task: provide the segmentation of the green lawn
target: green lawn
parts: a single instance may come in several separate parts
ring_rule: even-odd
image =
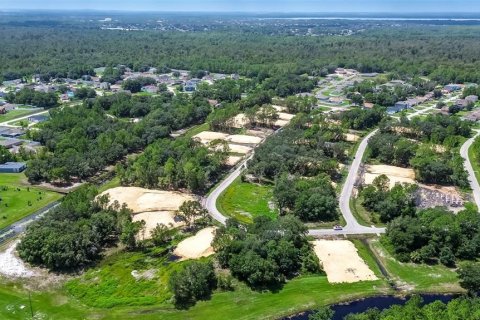
[[[253,291],[243,284],[237,282],[234,292],[215,292],[210,300],[198,302],[195,306],[187,310],[175,310],[171,303],[155,304],[148,306],[118,306],[114,308],[102,308],[88,307],[61,289],[41,292],[37,291],[32,292],[32,305],[35,313],[40,314],[49,319],[211,319],[275,319],[328,304],[381,294],[392,293],[384,280],[347,284],[329,284],[325,276],[312,275],[299,277],[290,281],[278,292],[263,292]],[[9,284],[0,286],[0,300],[8,308],[0,308],[0,319],[27,319],[30,314],[28,295],[27,291],[20,289],[18,285]],[[122,291],[136,290],[136,283],[134,287],[126,286]],[[144,295],[140,291],[139,296]]]
[[[468,155],[473,168],[478,182],[479,180],[480,182],[480,155],[474,153],[473,147],[469,147],[471,148],[468,151]],[[475,139],[477,140],[480,139],[480,138]]]
[[[434,265],[407,263],[403,263],[398,261],[391,255],[382,241],[374,240],[371,243],[376,255],[396,284],[396,285],[405,290],[416,292],[446,293],[461,292],[463,290],[459,287],[457,275],[455,271],[442,265]]]
[[[269,209],[269,202],[273,201],[273,187],[269,185],[262,185],[243,182],[238,177],[224,192],[217,200],[217,206],[220,212],[228,216],[234,217],[240,221],[246,223],[251,223],[254,217],[263,215],[273,218],[277,217],[278,211]]]
[[[0,123],[16,119],[17,118],[42,111],[41,109],[39,110],[29,110],[15,109],[17,110],[12,110],[6,113],[7,114],[0,115]]]
[[[189,129],[185,132],[184,137],[190,138],[199,133],[204,131],[208,131],[210,128],[210,127],[209,123],[202,123],[204,124],[194,126]]]
[[[28,186],[25,175],[23,174],[12,174],[0,173],[0,229],[5,227],[33,213],[52,202],[59,199],[63,196],[54,192],[44,190],[36,187]]]
[[[369,227],[373,225],[380,227],[385,226],[385,224],[379,222],[379,215],[374,213],[369,212],[368,210],[364,208],[362,204],[363,202],[363,197],[359,196],[360,197],[352,197],[350,200],[350,207],[355,217],[360,224]]]

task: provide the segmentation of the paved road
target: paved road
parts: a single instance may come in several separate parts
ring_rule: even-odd
[[[0,230],[0,244],[11,238],[12,238],[21,233],[25,231],[27,226],[34,221],[40,218],[49,211],[59,205],[58,200],[46,206],[34,213],[12,224],[8,227]]]
[[[476,138],[480,136],[480,131],[477,131],[475,135],[464,143],[460,150],[461,157],[465,159],[464,166],[469,175],[469,179],[470,185],[473,191],[474,200],[476,204],[479,211],[480,211],[480,187],[479,182],[476,178],[476,176],[468,154],[469,149],[473,143]]]

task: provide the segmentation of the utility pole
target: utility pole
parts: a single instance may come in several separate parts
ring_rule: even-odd
[[[31,298],[31,293],[29,290],[29,300],[31,315],[32,319],[34,318],[34,314],[33,309]]]

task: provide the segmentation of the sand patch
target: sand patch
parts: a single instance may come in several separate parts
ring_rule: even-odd
[[[208,256],[213,254],[215,252],[211,246],[216,228],[214,227],[209,227],[199,231],[196,235],[185,239],[178,244],[176,249],[174,250],[174,254],[181,257],[183,261],[184,260],[191,259],[196,259]]]
[[[243,159],[243,157],[237,156],[229,156],[226,161],[225,164],[228,166],[234,166]]]
[[[15,249],[17,244],[21,241],[17,240],[8,247],[5,251],[0,253],[0,274],[4,276],[18,278],[29,278],[37,275],[33,270],[29,269],[26,265],[20,258],[15,255]]]
[[[231,135],[227,137],[226,140],[233,143],[244,144],[249,144],[254,145],[258,144],[263,140],[259,137],[246,135]]]
[[[357,135],[348,133],[346,134],[345,135],[345,140],[348,142],[356,142],[361,138]]]
[[[245,146],[234,144],[228,144],[230,152],[242,154],[246,154],[252,151],[253,149],[253,148]]]
[[[279,119],[280,120],[276,120],[273,124],[274,126],[279,127],[283,127],[289,124],[290,121],[289,120],[285,120]]]
[[[237,115],[230,120],[232,124],[230,125],[234,128],[243,128],[250,124],[250,122],[249,120],[244,113],[241,113]]]
[[[247,135],[261,137],[259,138],[264,138],[270,136],[274,131],[270,129],[263,129],[259,130],[247,130],[246,133]]]
[[[379,280],[369,268],[359,255],[356,248],[352,242],[347,240],[317,240],[313,242],[315,252],[323,266],[323,270],[326,272],[329,283],[350,283],[362,281],[368,281]]]
[[[387,176],[390,180],[390,189],[397,183],[406,183],[415,184],[415,174],[413,169],[384,165],[366,165],[366,172],[364,176],[364,180],[365,184],[372,184],[374,179],[379,176],[383,174]]]
[[[176,228],[184,225],[184,222],[179,220],[175,220],[175,213],[172,211],[154,211],[152,212],[144,212],[134,215],[132,219],[134,223],[135,222],[140,221],[145,221],[145,230],[140,235],[142,239],[151,239],[151,232],[158,224],[162,224],[170,228]]]
[[[278,115],[280,120],[289,120],[293,119],[295,115],[287,113],[281,112],[279,112]]]
[[[272,105],[272,106],[276,111],[281,112],[285,112],[287,109],[288,108],[276,105]]]
[[[207,144],[214,140],[225,140],[228,136],[228,134],[217,132],[208,131],[204,131],[192,137],[195,139],[197,139],[203,144]]]
[[[109,204],[113,204],[114,201],[118,201],[121,206],[124,202],[134,213],[157,211],[175,211],[186,201],[192,201],[195,199],[190,195],[178,192],[154,190],[152,190],[136,187],[117,187],[105,191],[101,195],[109,194]]]

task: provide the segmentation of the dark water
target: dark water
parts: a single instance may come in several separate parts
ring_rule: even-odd
[[[361,313],[366,311],[371,308],[376,308],[380,310],[386,309],[393,305],[404,305],[408,301],[409,297],[404,298],[391,296],[382,296],[378,297],[374,297],[343,304],[332,305],[331,308],[335,313],[333,320],[343,320],[344,317],[351,313]],[[454,295],[420,295],[423,299],[424,304],[428,304],[436,301],[440,301],[446,303],[457,297]],[[308,316],[313,312],[309,311],[304,313],[286,318],[282,320],[308,320]]]

